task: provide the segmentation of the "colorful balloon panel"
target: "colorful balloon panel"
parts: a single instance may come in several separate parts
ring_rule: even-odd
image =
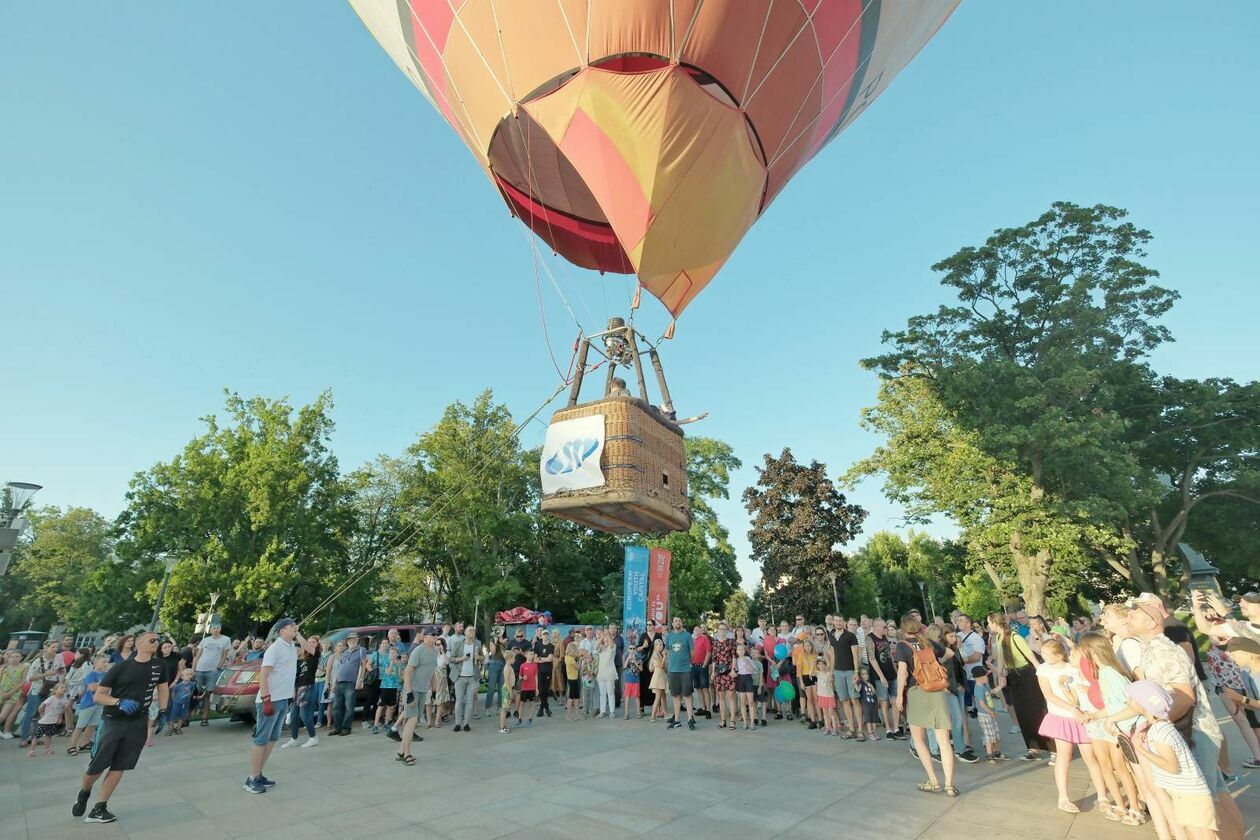
[[[632,274],[676,316],[705,288],[758,217],[797,171],[866,108],[937,31],[957,5],[955,0],[349,0],[386,52],[458,133],[515,214],[556,251],[581,267]]]

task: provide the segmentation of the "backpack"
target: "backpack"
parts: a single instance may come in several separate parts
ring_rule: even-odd
[[[916,684],[921,690],[929,692],[937,692],[946,690],[948,686],[948,677],[944,668],[939,662],[933,649],[930,645],[916,648],[912,646],[913,658],[912,675]]]

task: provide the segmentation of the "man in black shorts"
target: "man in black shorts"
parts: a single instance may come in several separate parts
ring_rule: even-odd
[[[92,823],[112,823],[117,818],[107,810],[107,802],[120,781],[124,772],[135,767],[147,737],[148,711],[156,691],[160,710],[166,711],[169,699],[165,662],[154,657],[158,647],[158,635],[152,631],[144,631],[136,636],[134,657],[111,666],[95,691],[94,702],[103,707],[102,728],[71,814],[76,817],[83,816],[94,785],[101,774],[108,770],[97,802],[84,821]]]
[[[675,616],[672,621],[673,630],[665,639],[669,687],[673,708],[673,714],[668,725],[668,729],[677,729],[683,726],[681,718],[682,708],[686,708],[688,715],[687,725],[692,731],[696,728],[691,696],[693,687],[691,677],[693,642],[691,634],[685,631],[681,617]]]

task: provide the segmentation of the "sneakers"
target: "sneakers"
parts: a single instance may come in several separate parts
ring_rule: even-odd
[[[1047,766],[1054,767],[1056,763],[1057,758],[1057,754],[1052,754],[1049,761]]]
[[[247,778],[244,783],[243,788],[247,792],[254,794],[261,794],[266,792],[267,788],[259,781],[253,778]]]
[[[270,780],[264,775],[260,774],[259,776],[255,777],[255,781],[261,784],[264,788],[269,789],[276,785],[275,781]]]
[[[402,743],[402,738],[401,734],[394,730],[390,730],[390,731],[386,733],[388,738],[394,741]]]
[[[510,730],[506,727],[502,727],[497,731],[501,734],[509,734]]]
[[[12,740],[14,737],[12,733],[8,732],[0,732],[0,740]]]
[[[1249,759],[1243,763],[1243,767],[1247,769],[1260,769],[1260,760],[1253,759]]]
[[[319,741],[318,736],[310,736],[305,742],[300,745],[300,748],[307,748],[312,747],[318,745]]]
[[[919,755],[915,746],[912,743],[909,747],[909,752],[915,759],[919,759]]]
[[[470,731],[470,728],[468,724],[464,724],[462,728],[462,731],[466,733]]]
[[[378,725],[373,725],[371,730],[373,735],[374,734],[380,734],[380,726]]]
[[[286,749],[290,747],[294,746],[298,744],[298,739],[291,737],[280,745],[280,749]]]
[[[974,753],[972,749],[968,748],[962,752],[954,754],[958,760],[968,764],[973,764],[979,762],[979,757]]]
[[[91,792],[88,790],[81,790],[77,796],[76,801],[72,809],[72,816],[76,817],[82,817],[87,809],[87,803]]]
[[[673,730],[682,728],[682,723],[678,721],[674,720],[669,723],[666,728],[669,730]]]
[[[534,723],[533,719],[530,719],[526,721],[525,726],[528,728],[532,727],[533,721]],[[465,731],[467,731],[467,727],[465,727]]]
[[[84,820],[85,823],[108,823],[116,821],[116,817],[107,808],[104,802],[98,802],[87,815]]]
[[[1036,752],[1031,750],[1020,756],[1020,760],[1028,762],[1039,761],[1042,757]]]
[[[694,731],[696,727],[696,723],[694,717],[688,718],[688,728],[690,731]]]

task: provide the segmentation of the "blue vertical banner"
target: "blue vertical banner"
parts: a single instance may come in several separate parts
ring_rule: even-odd
[[[646,547],[630,546],[625,549],[625,555],[623,597],[623,631],[628,645],[634,646],[644,631],[647,613],[649,562],[649,551]]]

